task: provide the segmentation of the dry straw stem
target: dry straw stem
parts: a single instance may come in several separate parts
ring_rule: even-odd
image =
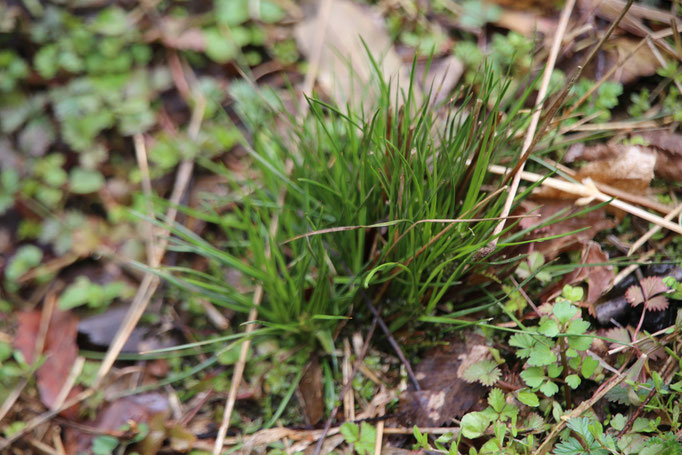
[[[599,42],[595,45],[585,59],[582,65],[577,67],[569,82],[557,96],[549,107],[541,126],[536,135],[535,130],[537,126],[536,115],[538,120],[542,109],[542,99],[547,88],[561,41],[564,34],[570,13],[574,3],[570,1],[565,5],[559,25],[559,30],[555,39],[540,89],[538,95],[539,105],[531,120],[531,127],[526,138],[519,161],[511,172],[505,176],[503,183],[507,182],[509,178],[513,175],[513,184],[503,209],[502,216],[508,215],[517,192],[520,179],[519,173],[523,171],[525,163],[538,141],[543,136],[555,114],[563,104],[572,86],[582,73],[585,67],[594,57],[611,35],[631,6],[634,0],[629,0],[618,17],[611,25]],[[504,220],[495,228],[495,234],[500,234],[505,226]],[[494,244],[498,241],[496,237]]]
[[[573,183],[555,178],[542,176],[542,175],[525,171],[519,172],[519,174],[522,179],[533,182],[541,182],[541,184],[558,190],[584,198],[588,201],[595,200],[607,203],[626,212],[677,233],[682,234],[682,225],[677,224],[642,209],[633,205],[614,198],[606,194],[602,193],[590,179],[586,179],[584,183]],[[497,165],[490,165],[489,171],[496,174],[505,175],[510,169]]]
[[[522,156],[519,168],[512,181],[510,189],[501,214],[502,219],[496,227],[493,234],[494,237],[493,244],[496,245],[498,236],[504,229],[506,222],[505,218],[510,214],[513,202],[517,192],[520,181],[520,175],[523,169],[538,126],[543,106],[543,102],[547,92],[550,80],[568,23],[572,11],[575,4],[575,0],[569,0],[566,3],[562,12],[557,31],[550,52],[536,100],[537,107],[532,116],[530,124],[526,134],[522,150]]]
[[[160,278],[152,272],[146,272],[125,318],[106,354],[98,371],[93,388],[97,388],[110,370],[123,347],[143,314],[160,283]],[[177,215],[177,207],[189,183],[192,173],[194,164],[193,160],[183,160],[179,167],[170,200],[170,206],[163,221],[169,226],[173,224]],[[197,139],[206,106],[206,99],[198,94],[188,130],[190,138]],[[149,267],[156,268],[161,264],[169,240],[168,231],[163,231],[157,246],[149,249],[154,253],[149,259]]]
[[[658,232],[661,230],[661,226],[657,225],[653,227],[635,242],[631,246],[626,256],[630,256],[645,243]],[[663,219],[667,221],[671,221],[682,213],[682,203],[674,209],[669,212]]]
[[[255,322],[258,315],[258,307],[262,301],[263,293],[263,287],[260,283],[255,289],[252,301],[253,307],[250,311],[248,317],[249,324],[246,327],[245,333],[247,337],[241,345],[240,354],[238,361],[235,366],[231,383],[222,420],[214,446],[213,455],[219,455],[222,449],[236,401],[237,396],[245,368],[251,340],[248,336],[255,330],[256,326]],[[269,231],[270,240],[274,239],[278,229],[279,221],[279,213],[276,213],[272,220]],[[283,206],[286,190],[282,190],[278,199],[278,206]],[[286,175],[290,174],[293,168],[293,161],[288,160],[286,164]],[[269,259],[271,255],[271,248],[269,242],[266,248],[265,257]]]
[[[595,186],[604,193],[631,203],[645,207],[667,215],[670,211],[671,207],[669,205],[663,204],[643,196],[633,194],[600,182],[594,182]],[[549,168],[555,168],[569,176],[575,178],[576,176],[576,172],[560,163],[548,159],[542,160]]]

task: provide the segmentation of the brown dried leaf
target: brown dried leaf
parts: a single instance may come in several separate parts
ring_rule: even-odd
[[[659,294],[665,293],[669,290],[665,285],[660,277],[654,276],[650,276],[640,280],[639,284],[632,285],[626,292],[626,298],[633,307],[645,302],[647,310],[659,311],[668,307],[668,300],[663,296],[663,300],[654,298]]]
[[[43,349],[40,354],[45,356],[45,361],[36,372],[36,381],[42,403],[47,407],[52,409],[60,392],[67,380],[78,353],[78,347],[76,343],[78,320],[73,314],[67,311],[55,310],[50,320]],[[36,310],[29,312],[21,312],[18,317],[19,324],[14,344],[15,348],[21,352],[28,363],[31,364],[35,362],[35,349],[41,318],[41,310]],[[62,414],[66,417],[74,417],[77,409],[73,408],[66,411]],[[79,391],[74,388],[68,396],[72,396]]]
[[[646,309],[650,311],[660,311],[664,310],[668,308],[669,302],[666,297],[662,295],[658,295],[648,300],[645,305]]]
[[[315,56],[320,40],[323,40],[319,63],[318,81],[327,94],[343,105],[349,102],[357,107],[363,103],[370,104],[376,93],[363,93],[371,86],[370,81],[373,76],[373,71],[367,52],[375,58],[386,78],[391,78],[395,89],[399,94],[403,89],[406,93],[410,77],[403,68],[400,57],[393,47],[382,18],[371,8],[346,0],[336,0],[331,3],[328,18],[323,17],[324,2],[320,2],[315,15],[308,17],[296,26],[295,35],[299,47],[308,60]],[[416,89],[416,100],[421,99],[421,93]]]
[[[579,181],[589,178],[596,182],[604,183],[631,193],[643,193],[649,186],[654,176],[654,170],[656,163],[656,154],[651,150],[644,147],[613,144],[606,146],[611,149],[612,155],[608,158],[589,162],[579,170],[575,179]]]
[[[484,394],[485,388],[477,383],[470,384],[461,378],[462,373],[471,365],[488,357],[490,352],[485,344],[485,338],[478,335],[466,336],[466,341],[454,340],[449,345],[439,347],[427,352],[422,361],[416,368],[415,374],[423,390],[419,391],[412,390],[403,393],[400,398],[401,424],[415,424],[419,426],[437,426],[450,423],[455,417],[460,417],[474,407],[479,400]]]
[[[161,431],[158,427],[159,422],[165,423],[170,411],[168,400],[165,395],[154,392],[121,398],[111,403],[99,412],[94,427],[101,433],[110,433],[119,431],[121,427],[132,422],[137,423],[152,423],[156,422],[155,429]],[[90,451],[92,443],[93,434],[82,432],[76,429],[67,432],[67,446],[76,450],[72,453],[81,453]],[[153,437],[158,441],[159,434],[154,433]]]
[[[561,294],[562,290],[565,285],[573,285],[586,281],[588,286],[588,291],[584,301],[588,308],[592,316],[595,316],[594,304],[601,296],[604,291],[610,288],[612,282],[615,277],[613,266],[608,265],[588,266],[591,264],[600,264],[607,263],[609,259],[608,255],[602,251],[601,247],[597,242],[591,241],[582,242],[581,267],[577,267],[574,271],[567,275],[558,283],[542,295],[541,301],[546,302],[552,300],[557,296]]]
[[[322,370],[317,357],[313,357],[309,362],[298,386],[298,393],[303,405],[303,409],[306,422],[310,425],[314,425],[321,421],[324,415],[323,385],[322,382]]]
[[[592,240],[598,232],[612,228],[619,224],[617,220],[609,217],[605,208],[600,208],[591,211],[581,216],[574,216],[541,228],[531,232],[530,237],[535,238],[557,236],[585,228],[583,231],[566,236],[533,244],[533,249],[543,254],[547,262],[563,252],[577,249],[587,242]],[[520,225],[524,229],[539,225],[562,210],[568,209],[563,218],[584,210],[584,207],[576,207],[572,200],[558,199],[539,198],[532,200],[526,200],[521,203],[521,210],[514,214],[528,214],[539,215],[539,217],[531,217],[522,219]]]
[[[615,80],[624,84],[629,84],[636,81],[640,78],[654,75],[660,66],[659,61],[648,46],[645,45],[640,47],[614,75]],[[605,66],[609,68],[615,65],[633,52],[641,40],[627,36],[622,36],[610,39],[603,47],[606,58]]]
[[[666,131],[657,131],[655,132],[648,132],[640,134],[657,153],[657,159],[655,171],[656,175],[664,179],[671,181],[682,181],[682,134],[671,133]]]

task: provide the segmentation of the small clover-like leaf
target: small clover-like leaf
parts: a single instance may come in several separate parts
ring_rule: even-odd
[[[579,356],[569,357],[568,363],[569,367],[575,370],[579,368],[581,363],[581,359]]]
[[[547,375],[551,378],[557,378],[561,373],[563,369],[561,365],[554,363],[547,366]]]
[[[579,309],[566,300],[559,300],[559,298],[553,307],[553,313],[559,322],[559,323],[564,324],[573,318]]]
[[[581,287],[576,287],[569,285],[565,285],[562,290],[562,296],[572,302],[577,302],[583,299],[584,292]]]
[[[553,319],[547,319],[541,323],[538,329],[539,332],[548,337],[555,337],[559,332],[559,328],[557,322]]]
[[[567,329],[567,333],[571,334],[580,335],[584,334],[590,326],[589,322],[582,319],[576,319],[571,321]]]
[[[550,397],[557,393],[559,390],[558,386],[553,382],[551,381],[546,381],[541,385],[539,390],[545,395],[548,397]]]
[[[485,386],[491,386],[497,382],[501,376],[501,372],[494,360],[482,360],[471,365],[466,369],[462,375],[463,379],[469,383],[478,381]]]
[[[573,374],[566,377],[566,384],[570,386],[573,389],[577,388],[580,385],[581,381],[580,377],[577,375]]]
[[[530,355],[528,360],[528,364],[534,366],[541,366],[548,365],[554,363],[557,359],[556,355],[551,350],[549,346],[543,343],[537,343],[533,348]]]
[[[583,360],[582,366],[580,371],[582,376],[586,379],[590,377],[594,372],[599,364],[599,361],[588,355]]]
[[[618,431],[622,430],[625,426],[627,420],[623,414],[619,413],[612,417],[612,418],[610,422],[610,426],[615,430]]]
[[[567,336],[567,340],[570,347],[578,351],[584,351],[590,348],[593,341],[593,337],[589,336]]]
[[[532,388],[538,387],[543,381],[545,379],[545,375],[543,369],[539,367],[530,367],[523,371],[520,375],[521,377],[528,386]]]
[[[516,350],[516,356],[520,358],[528,358],[530,355],[533,347],[536,343],[535,339],[531,336],[525,333],[517,333],[510,337],[509,342],[510,346],[520,348]]]
[[[462,417],[460,427],[463,436],[467,438],[472,439],[482,436],[490,423],[490,419],[482,412],[470,412]]]

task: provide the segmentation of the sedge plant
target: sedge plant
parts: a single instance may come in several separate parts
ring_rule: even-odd
[[[203,272],[177,266],[159,272],[178,286],[244,316],[252,307],[252,291],[261,285],[263,293],[258,322],[271,334],[297,341],[317,340],[329,353],[340,321],[369,314],[363,301],[379,303],[393,330],[435,311],[437,305],[450,297],[448,291],[460,284],[466,275],[484,268],[506,192],[487,170],[490,163],[517,158],[521,146],[518,133],[528,124],[529,113],[521,109],[534,84],[512,97],[504,78],[485,67],[477,84],[459,88],[447,104],[438,107],[415,98],[415,69],[406,92],[398,93],[390,83],[383,80],[374,64],[378,96],[366,106],[340,106],[318,99],[308,99],[308,114],[301,119],[287,113],[277,98],[246,83],[234,84],[235,111],[246,129],[243,146],[249,153],[252,172],[248,178],[208,162],[203,165],[223,174],[232,185],[229,197],[206,196],[202,209],[186,210],[189,215],[212,223],[217,228],[219,241],[209,241],[180,226],[174,226],[172,249],[203,255],[210,265]],[[239,283],[226,281],[226,270],[238,271]],[[231,207],[227,213],[219,213],[216,207]]]

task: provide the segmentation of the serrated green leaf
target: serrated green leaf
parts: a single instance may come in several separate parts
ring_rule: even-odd
[[[516,356],[520,358],[527,358],[531,355],[531,350],[536,343],[535,339],[531,336],[525,333],[517,333],[510,337],[509,342],[510,346],[520,348],[516,350]]]
[[[468,382],[472,382],[479,381],[482,385],[490,386],[496,383],[501,376],[501,372],[494,360],[483,360],[469,366],[462,375],[462,378]]]
[[[567,340],[570,347],[579,351],[584,351],[590,348],[593,341],[593,337],[587,336],[567,336]]]
[[[488,403],[496,412],[500,413],[504,408],[506,404],[504,393],[498,388],[493,388],[490,392],[488,398]]]
[[[376,428],[372,425],[367,422],[363,421],[361,424],[360,437],[359,441],[356,442],[355,447],[356,452],[360,455],[369,455],[373,454],[376,442]]]
[[[570,322],[568,327],[566,333],[578,335],[584,334],[588,330],[590,325],[589,322],[582,319],[575,319]]]
[[[346,422],[341,425],[340,432],[344,437],[345,441],[350,444],[353,444],[359,440],[360,429],[358,425],[352,422]]]

